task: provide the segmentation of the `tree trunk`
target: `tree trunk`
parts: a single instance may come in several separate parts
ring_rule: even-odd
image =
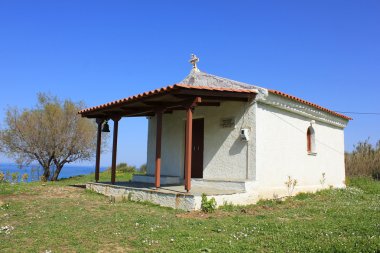
[[[58,177],[60,173],[63,166],[56,165],[56,170],[55,170],[52,178],[51,181],[57,181],[58,179]]]
[[[43,178],[44,176],[46,180],[49,180],[50,176],[50,166],[43,166],[43,171],[44,169],[43,176]]]

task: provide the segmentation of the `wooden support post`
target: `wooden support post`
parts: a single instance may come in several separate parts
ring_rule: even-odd
[[[193,120],[192,113],[192,109],[190,106],[187,110],[186,125],[186,133],[185,137],[186,141],[185,140],[186,145],[185,150],[185,188],[187,192],[189,192],[191,188],[191,170],[192,150],[192,126]]]
[[[184,107],[186,107],[186,120],[185,147],[185,188],[188,193],[191,189],[191,176],[192,156],[192,137],[193,131],[192,127],[193,123],[193,113],[192,111],[194,107],[198,104],[202,102],[202,101],[201,97],[195,97],[193,101],[190,101],[190,103]]]
[[[156,151],[155,170],[155,187],[158,188],[160,187],[160,183],[161,157],[161,148],[162,128],[162,119],[163,109],[162,111],[161,109],[156,112]]]
[[[120,119],[120,117],[113,117],[112,120],[114,121],[113,136],[113,141],[112,158],[111,177],[111,183],[114,184],[115,184],[116,172],[116,165],[117,151],[117,147],[118,129],[118,123]]]
[[[98,124],[97,133],[97,140],[96,155],[96,159],[95,176],[95,181],[97,182],[99,181],[100,163],[101,144],[101,137],[102,125],[104,121],[104,119],[97,118],[96,120],[97,126]]]

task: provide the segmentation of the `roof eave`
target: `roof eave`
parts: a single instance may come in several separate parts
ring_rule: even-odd
[[[189,96],[208,96],[213,95],[215,99],[220,98],[218,99],[223,100],[223,96],[230,97],[238,99],[238,98],[247,99],[252,98],[259,92],[255,89],[242,89],[220,88],[211,87],[193,86],[188,85],[184,84],[177,84],[173,85],[146,92],[133,96],[104,104],[82,110],[78,112],[83,117],[87,117],[87,116],[103,110],[124,106],[130,103],[134,103],[145,100],[150,99],[156,96],[162,96],[167,94],[171,94]],[[219,96],[216,95],[223,95]]]
[[[337,117],[342,118],[349,121],[349,120],[353,120],[351,117],[341,114],[316,104],[299,98],[282,92],[280,91],[267,89],[269,93],[284,97],[289,99],[294,100],[303,104],[316,108],[320,110],[328,113]]]

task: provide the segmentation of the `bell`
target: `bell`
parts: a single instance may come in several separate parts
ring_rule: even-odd
[[[109,134],[110,131],[108,123],[108,121],[106,121],[103,126],[102,131],[103,132],[108,132]]]

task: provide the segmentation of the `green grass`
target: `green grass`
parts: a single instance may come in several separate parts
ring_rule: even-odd
[[[348,188],[344,190],[324,190],[314,194],[302,194],[284,201],[260,201],[257,205],[243,206],[227,205],[211,214],[189,213],[144,203],[127,202],[123,203],[110,203],[105,196],[70,186],[92,180],[93,175],[43,184],[38,183],[0,186],[0,200],[4,203],[0,210],[0,227],[8,225],[15,227],[9,234],[0,233],[0,252],[44,252],[48,250],[55,252],[210,252],[249,252],[253,251],[270,252],[380,252],[380,182],[362,178],[350,179]],[[109,180],[109,174],[102,172],[101,178]],[[131,175],[119,175],[118,179],[129,179]]]
[[[57,181],[53,182],[50,181],[42,183],[43,182],[20,183],[16,184],[0,183],[0,196],[3,195],[15,194],[24,193],[28,192],[29,193],[34,191],[36,187],[41,186],[61,186],[79,185],[84,184],[88,182],[95,182],[94,178],[94,174],[90,174],[86,175],[78,176]],[[132,177],[132,173],[125,173],[118,171],[116,173],[116,181],[129,181]],[[111,174],[109,170],[101,173],[100,174],[99,182],[110,182],[111,178]]]

